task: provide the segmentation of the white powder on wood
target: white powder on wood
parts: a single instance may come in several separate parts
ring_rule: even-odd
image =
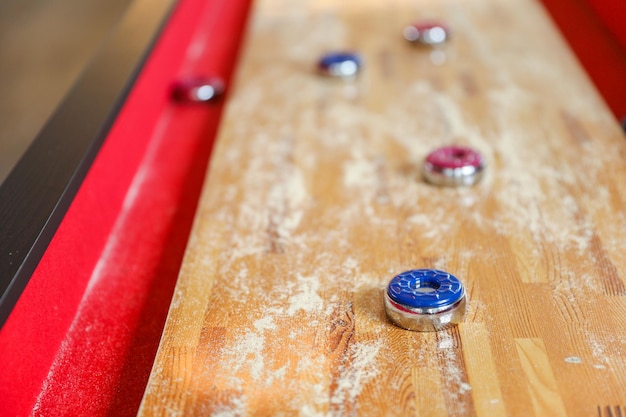
[[[286,311],[287,315],[293,316],[297,312],[301,310],[309,313],[321,311],[324,303],[318,292],[320,285],[319,278],[315,276],[305,277],[298,274],[297,277],[297,285],[293,286],[290,286],[289,291],[293,293],[293,295],[289,296],[289,305]]]
[[[340,375],[337,381],[337,387],[330,400],[330,403],[339,406],[339,410],[345,409],[346,406],[352,406],[356,404],[356,400],[366,384],[380,374],[380,370],[377,357],[382,346],[382,340],[374,340],[376,341],[358,342],[352,345],[349,352],[350,360],[347,365],[344,365],[339,369]]]
[[[466,410],[466,405],[464,401],[461,401],[461,397],[468,393],[472,388],[468,381],[464,380],[464,371],[460,368],[463,358],[457,357],[455,342],[452,336],[447,332],[440,332],[437,347],[443,358],[443,366],[446,366],[442,373],[444,389],[443,394],[449,399],[449,403],[455,405],[456,411],[462,415]]]
[[[228,404],[219,406],[214,410],[210,414],[211,417],[239,417],[247,415],[246,408],[246,400],[245,396],[239,396],[231,399]]]

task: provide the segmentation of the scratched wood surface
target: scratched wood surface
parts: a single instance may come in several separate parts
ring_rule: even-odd
[[[261,0],[255,6],[238,72],[218,140],[163,337],[140,410],[141,416],[537,416],[626,416],[626,139],[536,0],[361,0],[325,1]],[[435,334],[411,332],[394,327],[385,317],[382,296],[386,283],[398,272],[418,267],[438,267],[461,277],[469,291],[469,314],[464,324]],[[460,189],[436,188],[421,181],[422,158],[433,148],[448,144],[468,144],[483,152],[489,164],[484,180],[476,187]],[[366,63],[358,79],[342,81],[320,77],[313,71],[318,54],[335,49],[360,50]],[[435,51],[411,46],[400,37],[404,24],[425,17],[446,21],[455,35],[449,45]]]

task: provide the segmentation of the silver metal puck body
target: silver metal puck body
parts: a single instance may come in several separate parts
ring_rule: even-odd
[[[453,275],[444,271],[433,269],[417,269],[404,272],[396,276],[390,281],[384,296],[385,311],[390,321],[401,328],[414,331],[439,331],[460,323],[464,318],[466,313],[467,299],[463,284]]]
[[[424,162],[423,169],[423,174],[426,181],[434,185],[451,186],[468,186],[473,185],[481,180],[486,165],[482,156],[479,152],[468,147],[456,146],[446,146],[435,150],[428,155]]]
[[[443,23],[432,21],[425,21],[411,24],[404,28],[403,33],[404,38],[408,41],[415,44],[429,46],[437,46],[446,43],[450,38],[450,30]]]

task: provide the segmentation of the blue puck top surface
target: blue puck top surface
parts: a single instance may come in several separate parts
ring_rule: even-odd
[[[392,301],[408,308],[437,308],[450,306],[457,302],[463,297],[464,293],[463,285],[458,278],[447,272],[434,269],[416,269],[404,272],[394,277],[388,285],[387,292]]]
[[[320,58],[319,63],[320,66],[327,67],[336,64],[340,64],[347,61],[355,62],[359,67],[361,64],[361,60],[360,56],[356,53],[352,52],[331,52],[325,54]]]

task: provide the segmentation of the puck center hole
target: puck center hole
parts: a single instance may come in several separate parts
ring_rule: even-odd
[[[424,294],[427,294],[436,292],[440,287],[441,286],[439,282],[432,280],[419,280],[421,281],[417,281],[415,289],[416,292]]]

